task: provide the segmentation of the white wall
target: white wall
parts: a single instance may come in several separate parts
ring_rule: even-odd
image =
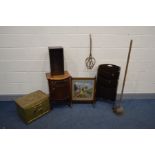
[[[155,61],[154,63],[155,55],[155,27],[0,27],[0,95],[9,94],[22,94],[29,93],[38,89],[40,89],[48,93],[48,87],[45,73],[50,71],[49,63],[48,46],[64,46],[65,70],[69,71],[73,77],[91,77],[96,75],[98,64],[112,63],[121,66],[121,72],[118,90],[120,92],[122,84],[128,50],[130,39],[133,39],[133,46],[127,79],[125,89],[125,93],[155,93]],[[96,60],[96,64],[92,71],[86,69],[85,64],[85,59],[89,54],[89,33],[91,33],[93,41],[93,55]]]

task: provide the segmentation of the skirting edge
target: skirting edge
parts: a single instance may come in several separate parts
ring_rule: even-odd
[[[123,99],[155,99],[155,93],[131,93],[127,94],[127,93],[123,95]],[[0,101],[11,101],[15,100],[20,97],[23,96],[24,96],[24,94],[20,95],[22,94],[17,94],[15,95],[0,95]],[[117,95],[117,100],[119,100],[120,94]]]

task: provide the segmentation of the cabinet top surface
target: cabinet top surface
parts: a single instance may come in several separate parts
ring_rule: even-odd
[[[51,73],[46,73],[46,78],[49,80],[61,80],[71,77],[71,75],[67,72],[69,71],[65,71],[63,75],[51,75]]]

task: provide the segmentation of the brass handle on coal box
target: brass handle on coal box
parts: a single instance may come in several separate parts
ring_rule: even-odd
[[[34,113],[40,112],[44,109],[40,106],[42,105],[40,104],[36,106],[35,105],[33,113],[36,114]]]

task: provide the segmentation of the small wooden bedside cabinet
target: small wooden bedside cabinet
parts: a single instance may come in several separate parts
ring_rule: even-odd
[[[60,101],[67,101],[70,106],[71,106],[71,75],[67,72],[69,71],[65,71],[63,75],[51,75],[50,73],[46,73],[46,77],[48,81],[49,89],[49,94],[51,109],[53,108],[53,102],[59,103],[57,102]]]

